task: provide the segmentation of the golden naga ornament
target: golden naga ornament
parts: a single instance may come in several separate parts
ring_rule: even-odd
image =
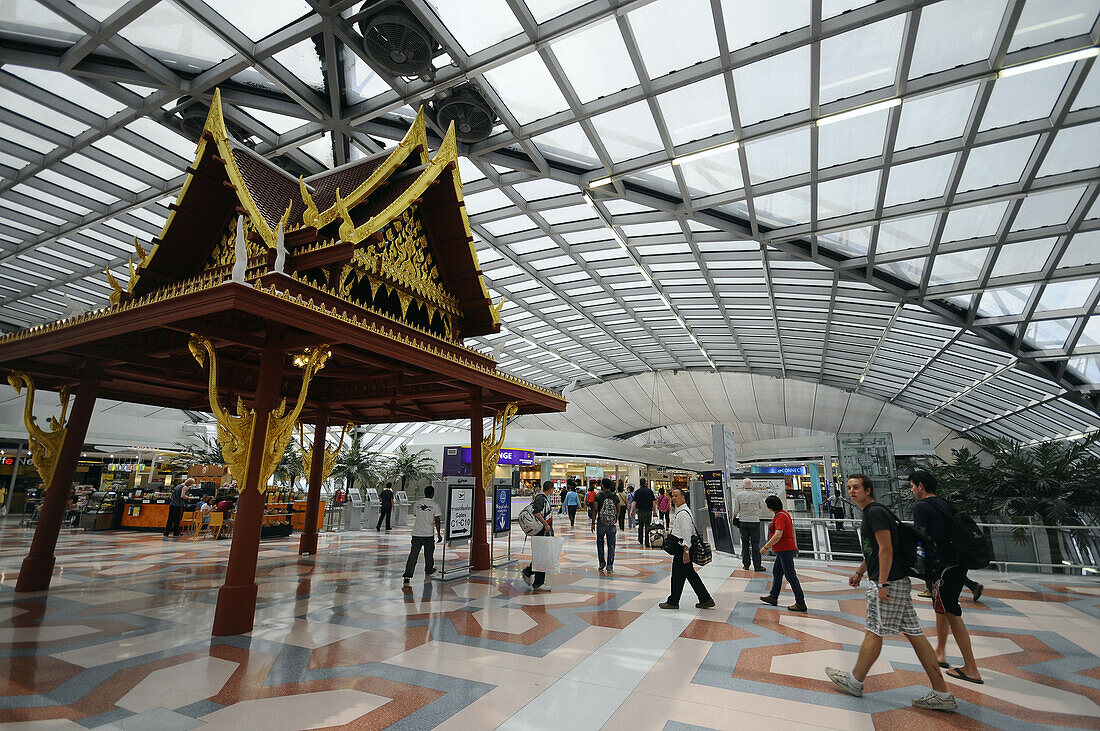
[[[347,422],[342,427],[339,439],[336,446],[326,448],[323,459],[321,479],[322,485],[333,472],[346,434],[356,426],[352,422]],[[298,423],[299,441],[305,475],[308,482],[311,470],[313,446],[313,440],[307,441],[304,435],[302,424]]]
[[[209,357],[208,397],[212,412],[216,419],[218,439],[227,465],[240,489],[244,489],[249,469],[251,443],[256,426],[256,411],[245,407],[242,398],[237,399],[236,414],[230,414],[221,404],[217,387],[217,358],[212,342],[203,336],[192,334],[187,346],[199,364],[204,367]],[[304,370],[302,382],[295,405],[290,413],[286,413],[286,398],[268,414],[257,487],[259,493],[267,492],[267,484],[293,435],[293,428],[304,405],[309,383],[316,372],[323,368],[330,355],[327,344],[294,356],[293,363]]]
[[[65,424],[69,400],[69,387],[63,387],[59,394],[61,409],[60,418],[49,417],[50,432],[45,432],[35,424],[33,417],[33,406],[36,389],[33,379],[23,372],[13,371],[8,377],[8,381],[17,394],[21,393],[23,388],[27,388],[27,395],[24,407],[23,418],[28,434],[28,444],[34,465],[43,480],[43,484],[46,489],[50,487],[67,429]]]
[[[518,407],[515,401],[507,404],[503,412],[495,412],[491,434],[482,441],[482,465],[483,489],[490,489],[492,478],[499,460],[499,453],[505,438],[505,434],[508,422],[518,413]],[[497,434],[498,426],[500,431],[499,438]]]

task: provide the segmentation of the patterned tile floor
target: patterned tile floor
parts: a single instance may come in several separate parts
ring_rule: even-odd
[[[701,572],[718,605],[715,610],[697,610],[689,587],[678,612],[655,608],[668,592],[669,563],[663,552],[642,550],[621,532],[614,576],[597,573],[593,537],[579,526],[558,531],[567,538],[560,574],[549,577],[552,593],[530,594],[515,563],[465,578],[424,581],[420,567],[410,587],[399,578],[409,543],[409,531],[322,534],[318,557],[297,557],[297,538],[265,541],[260,548],[258,621],[251,636],[212,639],[208,634],[230,542],[165,540],[156,534],[65,532],[58,545],[58,575],[49,594],[14,595],[15,576],[31,533],[6,525],[0,534],[0,722],[19,728],[187,729],[207,725],[217,728],[309,729],[345,725],[352,728],[448,729],[733,729],[758,721],[787,728],[1020,728],[1051,727],[1100,728],[1100,582],[1089,579],[977,572],[986,589],[981,603],[963,602],[986,685],[950,684],[961,703],[958,716],[917,710],[908,704],[928,683],[906,642],[888,641],[860,700],[837,692],[823,674],[825,665],[852,666],[862,637],[863,592],[846,586],[847,566],[801,561],[799,565],[811,613],[799,616],[758,602],[771,578],[742,571],[738,561],[722,556]],[[916,599],[926,629],[935,624],[928,600]]]

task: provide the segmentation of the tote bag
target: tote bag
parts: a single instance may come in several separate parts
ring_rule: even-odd
[[[541,536],[532,536],[531,540],[532,546],[532,560],[531,565],[532,571],[551,573],[558,573],[560,553],[564,544],[564,537]]]

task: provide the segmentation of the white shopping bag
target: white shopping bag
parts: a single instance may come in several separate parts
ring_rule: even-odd
[[[532,571],[551,573],[557,573],[560,553],[564,544],[564,537],[536,536],[530,538],[532,545]]]

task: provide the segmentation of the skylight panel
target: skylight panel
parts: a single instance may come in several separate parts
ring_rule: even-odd
[[[750,179],[754,184],[788,177],[809,171],[810,167],[810,128],[802,128],[782,135],[773,136],[746,144],[745,149]]]
[[[494,188],[481,192],[464,196],[465,207],[468,213],[475,214],[500,208],[506,206],[512,205],[512,201],[505,193],[498,189]]]
[[[751,8],[746,8],[743,0],[722,0],[723,17],[729,50],[734,51],[760,41],[766,40],[796,29],[808,26],[811,20],[811,0],[758,0],[752,4]]]
[[[954,153],[891,167],[884,205],[889,206],[915,201],[941,197],[944,193],[955,157]]]
[[[895,277],[914,285],[919,284],[923,275],[926,259],[923,257],[919,258],[879,264],[877,268]]]
[[[1004,214],[1009,204],[1008,200],[1002,202],[956,209],[949,212],[941,238],[941,242],[948,242],[996,235]]]
[[[1100,105],[1100,65],[1094,61],[1092,66],[1084,83],[1079,90],[1071,106],[1072,111],[1088,108]]]
[[[462,47],[467,54],[474,54],[522,32],[519,22],[505,0],[480,0],[476,3],[453,2],[452,0],[428,0],[428,3]]]
[[[272,58],[281,64],[301,81],[318,90],[323,90],[325,86],[321,60],[316,46],[310,37],[292,46],[273,55]]]
[[[1081,309],[1087,304],[1090,295],[1098,283],[1096,278],[1047,283],[1035,311],[1039,312],[1069,309]]]
[[[1056,237],[1003,245],[1000,250],[990,276],[993,279],[1000,277],[1041,272],[1057,241]]]
[[[877,196],[880,174],[878,170],[818,183],[818,218],[822,220],[857,212],[870,210],[874,208]]]
[[[497,237],[532,229],[536,227],[533,221],[528,217],[524,215],[519,215],[513,217],[491,222],[487,222],[480,225],[492,235]]]
[[[541,24],[546,22],[560,15],[585,4],[588,0],[524,0],[525,3],[537,22]]]
[[[586,203],[558,208],[548,209],[537,212],[546,221],[552,225],[557,225],[579,221],[588,220],[593,220],[597,217],[595,213]]]
[[[1100,263],[1100,230],[1084,232],[1079,232],[1073,236],[1057,265],[1059,269]]]
[[[599,158],[580,124],[573,124],[555,129],[532,138],[537,148],[545,155],[551,158],[577,164],[583,167],[589,167],[601,164]]]
[[[661,166],[657,168],[650,168],[646,170],[632,175],[631,178],[635,179],[648,187],[675,195],[680,196],[680,189],[671,165],[670,164]]]
[[[88,129],[87,125],[79,121],[6,88],[0,87],[0,106],[26,118],[55,129],[73,138]]]
[[[347,52],[345,56],[344,73],[344,90],[349,103],[357,103],[374,97],[391,90],[390,85],[383,80],[379,75],[354,52]]]
[[[810,99],[810,47],[803,46],[784,53],[761,60],[733,71],[738,107],[741,124],[746,126],[761,121],[778,117],[808,108]]]
[[[809,186],[798,189],[780,192],[764,196],[758,196],[754,198],[754,202],[757,219],[769,225],[780,227],[805,223],[810,220],[810,195]]]
[[[106,182],[112,183],[135,193],[147,190],[149,185],[130,177],[89,158],[78,152],[65,158],[66,163],[78,169],[91,174]]]
[[[1028,0],[1022,11],[1009,47],[1010,52],[1073,36],[1088,34],[1097,18],[1098,8],[1094,0]]]
[[[972,84],[912,99],[906,99],[901,108],[901,115],[894,150],[901,150],[940,141],[962,137],[979,86]]]
[[[101,138],[91,145],[97,148],[163,179],[167,180],[182,172],[179,168],[174,167],[131,145],[121,141],[117,138],[108,136]]]
[[[78,28],[37,2],[8,2],[3,5],[5,31],[18,35],[33,38],[60,40],[72,42],[82,37],[84,33]]]
[[[102,117],[110,117],[128,106],[62,73],[41,69],[9,65],[4,65],[4,70],[29,82],[55,95],[85,108]]]
[[[193,70],[203,70],[231,56],[233,52],[230,46],[173,3],[165,1],[156,3],[119,32],[120,36],[141,48],[151,52],[159,59]]]
[[[900,53],[906,15],[899,14],[878,22],[860,27],[842,34],[823,39],[820,43],[820,103],[824,104],[839,99],[853,96],[860,93],[893,85]]]
[[[626,88],[637,86],[639,82],[617,24],[613,17],[588,27],[580,32],[562,39],[552,44],[551,48],[559,63],[565,71],[570,83],[582,102],[588,102]]]
[[[102,190],[85,184],[70,177],[61,174],[51,169],[43,169],[36,177],[67,189],[73,192],[106,205],[116,202],[118,198]]]
[[[838,252],[852,257],[863,256],[868,253],[871,234],[873,227],[864,227],[851,230],[820,235],[818,238],[821,245]]]
[[[306,121],[300,118],[253,108],[246,107],[242,110],[254,118],[277,134],[281,135],[296,129],[307,123]]]
[[[818,129],[818,168],[823,169],[840,164],[862,159],[880,156],[883,151],[886,128],[889,117],[889,110],[881,110],[823,126]]]
[[[627,17],[649,78],[656,78],[718,56],[718,47],[709,0],[658,0],[630,12]]]
[[[986,59],[991,55],[992,47],[1006,7],[1006,0],[946,0],[922,8],[909,76],[915,78],[961,65]]]
[[[663,144],[646,102],[642,101],[625,107],[618,108],[595,117],[591,120],[607,152],[615,162],[619,162],[663,149]]]
[[[1084,187],[1072,187],[1058,190],[1029,194],[1021,204],[1012,225],[1012,231],[1017,231],[1067,223],[1070,216],[1079,202],[1084,191]]]
[[[997,80],[982,118],[980,130],[994,129],[1036,119],[1046,118],[1050,115],[1072,69],[1072,64],[1063,64]]]
[[[657,102],[668,128],[673,144],[678,145],[707,138],[733,129],[729,103],[726,92],[724,76],[720,74],[657,96]]]
[[[726,147],[711,155],[691,158],[678,164],[691,196],[698,197],[741,189],[743,184],[739,153],[735,147]]]
[[[313,9],[305,0],[204,0],[204,2],[253,41],[258,41],[307,14]]]
[[[1093,315],[1082,330],[1076,346],[1076,348],[1087,348],[1100,347],[1100,315]]]
[[[1058,131],[1039,170],[1039,177],[1100,166],[1100,122],[1093,123],[1064,128]]]
[[[513,115],[520,124],[525,124],[567,109],[569,105],[538,52],[532,52],[493,70],[487,71],[484,75]]]
[[[958,185],[958,191],[962,192],[1015,182],[1019,181],[1038,140],[1038,136],[1030,136],[976,148],[970,151],[963,174]]]
[[[1085,380],[1090,383],[1100,383],[1100,356],[1075,358],[1068,361],[1068,365]]]
[[[941,253],[935,257],[929,280],[929,285],[948,284],[975,281],[980,274],[985,262],[988,257],[989,248],[945,254]]]

